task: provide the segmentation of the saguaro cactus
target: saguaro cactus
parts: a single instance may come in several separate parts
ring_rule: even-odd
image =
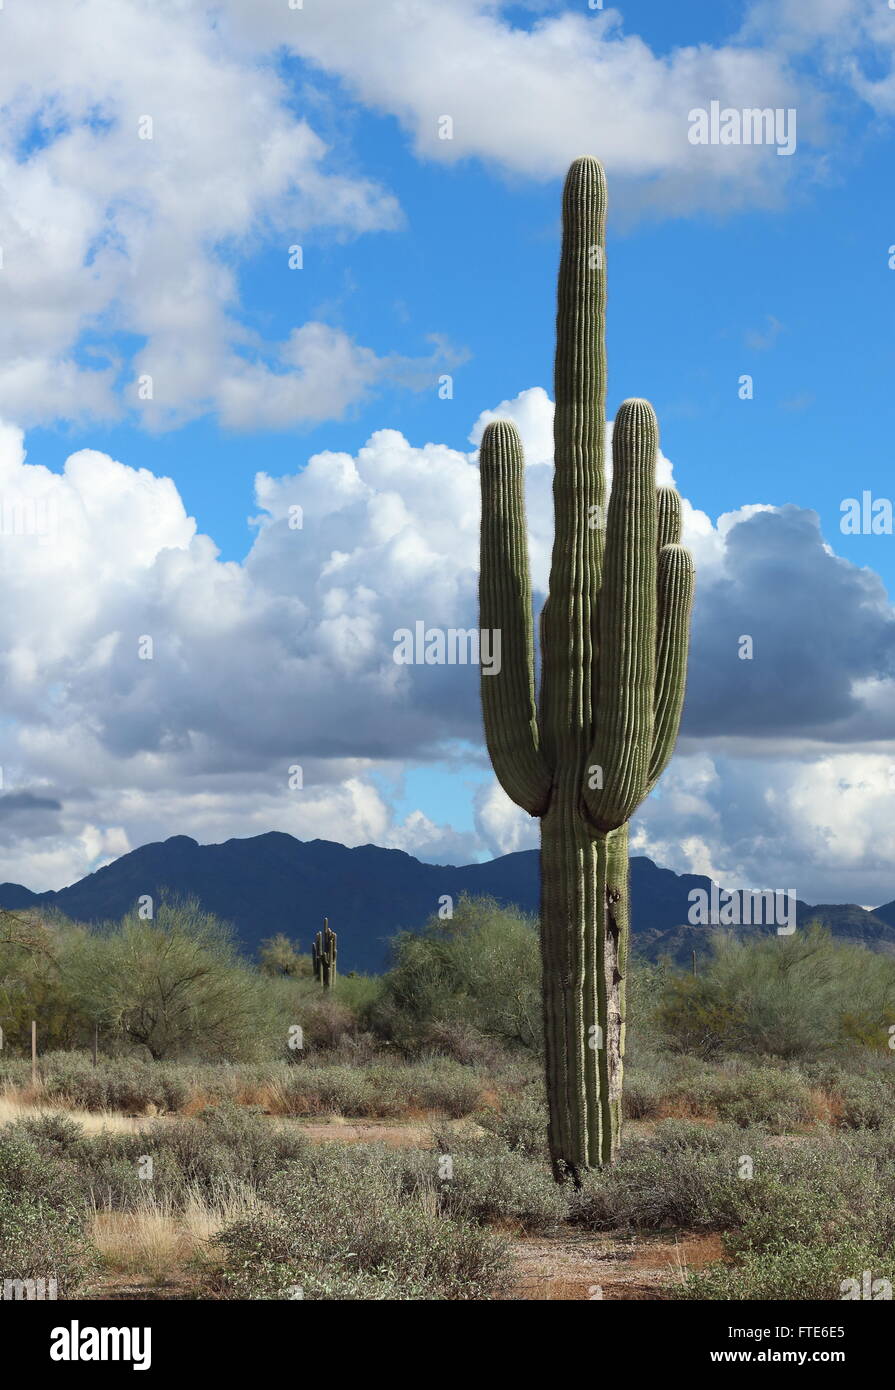
[[[501,420],[486,427],[480,454],[482,500],[480,626],[503,632],[500,672],[481,674],[482,700],[487,744],[496,775],[510,797],[541,822],[541,939],[550,1150],[556,1179],[580,1181],[581,1169],[612,1161],[620,1138],[628,925],[628,820],[662,773],[674,749],[683,701],[694,577],[691,556],[680,546],[681,502],[674,489],[655,486],[659,427],[646,401],[626,400],[617,411],[613,436],[613,484],[606,514],[604,469],[605,363],[605,176],[598,161],[584,157],[571,165],[564,188],[555,367],[555,533],[548,596],[541,617],[541,684],[536,702],[522,446],[513,424]]]
[[[314,976],[324,989],[331,989],[336,979],[337,959],[337,934],[329,928],[328,918],[324,917],[323,930],[317,932],[312,948],[312,956]]]

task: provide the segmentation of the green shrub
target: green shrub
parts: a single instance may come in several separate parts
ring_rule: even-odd
[[[750,1301],[841,1300],[845,1296],[844,1280],[857,1280],[860,1285],[865,1270],[870,1272],[873,1279],[884,1278],[895,1284],[895,1260],[881,1261],[878,1253],[859,1240],[846,1239],[831,1245],[805,1245],[797,1241],[790,1241],[770,1251],[751,1252],[735,1265],[717,1264],[703,1271],[691,1273],[681,1288],[672,1291],[672,1297],[696,1300]]]
[[[547,1138],[547,1111],[543,1080],[539,1078],[513,1091],[501,1091],[496,1108],[478,1111],[475,1116],[476,1123],[488,1133],[496,1137],[506,1149],[546,1162],[548,1157]]]
[[[761,1126],[775,1133],[788,1133],[813,1119],[814,1110],[810,1089],[798,1073],[766,1067],[737,1069],[718,1073],[707,1073],[696,1079],[679,1083],[673,1088],[672,1096],[686,1102],[695,1114],[714,1117],[744,1127]]]
[[[567,1200],[564,1192],[555,1182],[549,1169],[542,1160],[534,1161],[518,1151],[509,1151],[497,1140],[476,1140],[464,1143],[446,1142],[442,1150],[451,1157],[451,1179],[441,1183],[439,1188],[440,1210],[459,1219],[483,1224],[496,1222],[510,1223],[529,1233],[545,1230],[564,1220],[567,1214]],[[432,1155],[433,1162],[440,1156]]]
[[[68,982],[86,1014],[99,1020],[104,1036],[127,1049],[138,1048],[155,1061],[186,1056],[239,1059],[269,1056],[274,1048],[285,1049],[287,1031],[278,1006],[279,996],[269,981],[240,957],[232,928],[201,908],[196,900],[160,901],[151,920],[144,920],[135,908],[120,920],[87,934],[82,948],[68,964]]]
[[[83,1137],[83,1130],[81,1125],[62,1112],[50,1112],[19,1119],[8,1126],[5,1132],[8,1137],[22,1135],[29,1139],[43,1156],[52,1158],[68,1154]]]
[[[32,1197],[23,1196],[0,1184],[0,1285],[8,1281],[55,1279],[57,1297],[73,1297],[93,1277],[99,1265],[98,1254],[85,1234],[80,1213],[59,1211]],[[0,1289],[0,1295],[7,1297],[6,1292]]]
[[[28,1198],[61,1212],[76,1210],[79,1204],[79,1188],[76,1170],[73,1163],[47,1152],[48,1144],[44,1140],[44,1151],[23,1128],[14,1126],[0,1129],[0,1184],[22,1198]]]
[[[92,1111],[115,1110],[131,1113],[141,1113],[151,1106],[160,1111],[177,1111],[185,1102],[189,1093],[185,1074],[177,1068],[131,1057],[104,1061],[95,1068],[88,1053],[58,1052],[41,1059],[40,1069],[44,1092],[49,1099],[62,1101],[73,1107]]]
[[[687,1230],[722,1230],[740,1221],[743,1181],[739,1176],[741,1157],[754,1154],[762,1141],[726,1125],[711,1128],[679,1121],[663,1121],[650,1139],[629,1140],[616,1163],[610,1168],[588,1174],[580,1191],[570,1196],[570,1221],[599,1231],[622,1227],[638,1230],[656,1230],[675,1226]]]
[[[126,1207],[139,1204],[147,1192],[147,1180],[140,1178],[140,1160],[150,1156],[153,1166],[151,1191],[179,1205],[198,1191],[211,1198],[234,1188],[260,1188],[304,1152],[308,1142],[296,1127],[267,1120],[250,1109],[227,1104],[205,1110],[199,1118],[155,1122],[135,1135],[99,1135],[81,1140],[74,1152],[83,1189],[99,1207]]]
[[[310,1063],[292,1069],[285,1086],[289,1113],[302,1116],[329,1114],[363,1117],[398,1118],[410,1112],[436,1112],[455,1117],[470,1114],[479,1103],[483,1088],[482,1078],[468,1068],[443,1057],[409,1064],[379,1063],[362,1069],[348,1066],[320,1066]]]
[[[865,1131],[846,1136],[833,1133],[782,1144],[763,1133],[719,1126],[711,1129],[679,1122],[662,1122],[651,1139],[631,1142],[612,1169],[590,1175],[571,1201],[570,1220],[600,1231],[619,1226],[634,1230],[682,1229],[724,1231],[727,1251],[744,1263],[782,1248],[839,1246],[848,1243],[875,1251],[877,1264],[884,1263],[895,1247],[895,1132]]]
[[[714,934],[712,953],[696,976],[678,973],[667,982],[655,1017],[673,1046],[708,1058],[722,1052],[748,1052],[786,1058],[819,1055],[849,1044],[882,1052],[888,1046],[888,1025],[895,1021],[895,961],[891,957],[837,941],[815,924],[790,936],[762,935],[739,939],[723,932]]]
[[[728,1244],[732,1250],[772,1249],[778,1242],[800,1241],[806,1244],[821,1244],[845,1240],[858,1240],[886,1251],[895,1239],[895,1165],[885,1136],[865,1136],[813,1139],[775,1149],[769,1145],[757,1155],[754,1181],[744,1184],[737,1229],[728,1233]]]
[[[76,1174],[65,1160],[47,1156],[25,1132],[0,1131],[0,1280],[56,1279],[58,1296],[71,1296],[91,1278],[97,1266],[97,1254],[84,1231],[85,1210],[79,1198]]]
[[[213,1288],[224,1296],[244,1299],[333,1298],[368,1297],[371,1286],[380,1297],[415,1299],[481,1299],[503,1287],[507,1266],[505,1243],[479,1228],[438,1214],[433,1201],[435,1181],[406,1190],[407,1178],[386,1151],[343,1152],[330,1149],[316,1151],[272,1181],[265,1191],[266,1207],[225,1229],[215,1240],[224,1257],[223,1269],[211,1276]]]
[[[653,1077],[635,1072],[626,1074],[623,1093],[623,1114],[626,1119],[639,1120],[654,1118],[660,1113],[665,1094],[663,1086]]]
[[[452,918],[445,921],[434,915],[421,932],[401,932],[392,941],[394,965],[383,978],[379,995],[366,1012],[373,1030],[411,1053],[430,1050],[440,1042],[450,1048],[458,1037],[465,1048],[474,1035],[497,1042],[508,1048],[541,1051],[540,952],[535,922],[515,908],[502,908],[493,898],[470,898],[463,894],[455,905]]]
[[[895,1089],[877,1078],[864,1076],[849,1078],[838,1087],[840,1110],[837,1122],[840,1127],[850,1129],[877,1129],[889,1125],[895,1117]]]

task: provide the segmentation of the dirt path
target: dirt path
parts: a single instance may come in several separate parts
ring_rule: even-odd
[[[125,1275],[110,1273],[101,1277],[83,1296],[92,1300],[111,1301],[186,1301],[199,1299],[200,1295],[195,1284],[185,1275],[176,1274],[160,1283],[135,1275]]]
[[[511,1243],[518,1278],[507,1297],[517,1300],[653,1300],[666,1298],[669,1286],[680,1282],[688,1269],[701,1269],[724,1255],[719,1236],[682,1233],[674,1238],[623,1238],[611,1233],[576,1232],[561,1228],[553,1235],[521,1238]]]
[[[663,1300],[688,1269],[700,1269],[723,1256],[720,1237],[683,1233],[676,1238],[632,1239],[609,1233],[596,1235],[560,1228],[553,1234],[513,1239],[510,1244],[515,1269],[513,1284],[505,1299],[513,1301],[616,1301]],[[201,1294],[187,1272],[174,1271],[161,1284],[136,1275],[105,1274],[88,1295],[102,1300],[155,1301],[196,1299]]]
[[[435,1134],[448,1132],[467,1138],[483,1132],[471,1119],[421,1118],[417,1120],[373,1120],[351,1119],[332,1116],[322,1120],[310,1120],[300,1119],[293,1121],[312,1142],[332,1142],[348,1144],[382,1143],[393,1148],[424,1147],[432,1143]]]

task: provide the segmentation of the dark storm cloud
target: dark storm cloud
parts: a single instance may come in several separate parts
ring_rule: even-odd
[[[895,675],[895,615],[879,576],[830,553],[824,546],[816,514],[791,505],[772,512],[759,512],[735,525],[727,534],[722,576],[696,587],[689,682],[683,730],[687,736],[806,736],[838,742],[895,737],[895,699],[890,692],[871,704],[854,688],[859,681],[888,681]],[[752,638],[752,659],[741,659],[742,638]]]

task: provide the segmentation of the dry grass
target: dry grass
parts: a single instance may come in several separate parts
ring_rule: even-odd
[[[237,1086],[234,1092],[234,1099],[238,1105],[258,1106],[271,1115],[287,1116],[291,1113],[288,1092],[286,1086],[275,1080],[253,1083],[243,1083]]]
[[[159,1285],[169,1281],[191,1262],[206,1265],[216,1262],[210,1241],[223,1227],[246,1216],[258,1202],[249,1189],[234,1185],[219,1192],[210,1200],[198,1190],[190,1193],[182,1207],[149,1193],[138,1207],[123,1211],[109,1208],[93,1210],[92,1237],[109,1269],[117,1273],[139,1275]]]
[[[816,1125],[827,1127],[836,1127],[843,1113],[843,1104],[841,1095],[833,1094],[814,1087],[810,1092],[814,1121]]]
[[[103,1132],[135,1134],[146,1122],[142,1119],[129,1117],[118,1112],[106,1111],[88,1111],[71,1109],[58,1101],[50,1102],[40,1099],[40,1091],[29,1090],[8,1089],[0,1093],[0,1126],[22,1119],[37,1118],[44,1115],[65,1113],[66,1117],[82,1126],[86,1135]]]

